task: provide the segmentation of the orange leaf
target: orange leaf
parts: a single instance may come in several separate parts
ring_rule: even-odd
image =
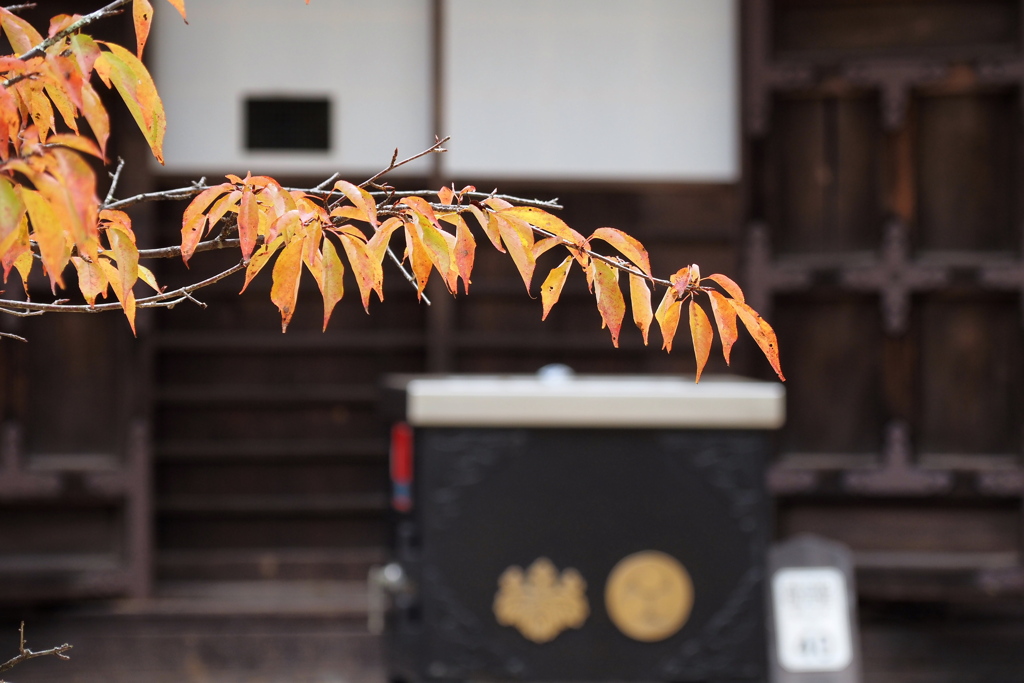
[[[151,76],[147,69],[135,55],[117,44],[101,41],[110,51],[101,54],[94,65],[102,77],[109,80],[118,91],[149,144],[156,159],[163,165],[162,145],[166,128],[166,118],[163,105]]]
[[[509,254],[520,273],[528,292],[529,292],[533,273],[536,265],[536,260],[532,252],[533,240],[533,234],[529,226],[522,221],[512,217],[506,218],[494,213],[490,217],[495,223],[502,240]]]
[[[412,212],[420,238],[431,263],[445,279],[451,290],[451,283],[446,276],[451,269],[452,249],[440,230],[433,225],[437,222],[429,205],[427,208],[430,214],[422,213],[418,210]],[[408,199],[421,199],[413,197]]]
[[[729,277],[721,274],[713,274],[702,279],[706,280],[711,280],[722,287],[732,298],[742,303],[746,302],[743,293],[739,286]]]
[[[66,125],[76,134],[79,132],[76,120],[77,114],[76,106],[72,102],[67,93],[60,87],[51,83],[47,83],[44,88],[46,92],[53,104],[57,109]]]
[[[218,197],[234,187],[229,184],[221,184],[204,190],[195,197],[183,213],[182,226],[182,240],[181,244],[182,260],[186,265],[193,254],[196,246],[205,233],[207,217],[204,213]]]
[[[748,305],[735,299],[729,299],[729,304],[734,308],[750,334],[758,345],[781,380],[785,381],[781,368],[776,335],[770,325],[753,309]]]
[[[417,224],[408,221],[404,222],[406,239],[406,254],[410,261],[413,273],[417,282],[417,290],[418,298],[422,293],[428,280],[432,267],[429,254],[423,243]]]
[[[242,194],[241,190],[235,190],[223,196],[214,202],[208,213],[207,223],[211,231],[223,217],[230,211],[238,211],[238,206],[239,200]]]
[[[12,267],[17,267],[21,274],[27,290],[27,274],[30,269],[33,258],[29,240],[28,219],[26,214],[22,218],[16,230],[9,234],[0,244],[0,261],[3,267],[5,284]],[[29,259],[28,268],[23,269],[19,264],[23,263],[26,255]]]
[[[138,250],[129,234],[119,228],[109,227],[106,232],[111,244],[112,250],[117,263],[118,273],[122,291],[126,293],[130,292],[138,279],[138,263],[139,257]]]
[[[653,319],[651,300],[651,292],[645,279],[630,272],[629,277],[632,314],[635,323],[642,333],[645,345],[647,345],[650,325]]]
[[[48,167],[49,173],[39,173],[32,178],[37,190],[44,196],[73,237],[80,255],[93,259],[97,256],[98,236],[98,203],[95,175],[86,161],[79,154],[58,147],[48,150],[48,155],[53,162]]]
[[[252,280],[262,269],[277,250],[283,245],[284,241],[283,237],[279,237],[256,250],[250,259],[246,271],[246,277],[242,288],[238,294],[242,294]]]
[[[93,141],[79,135],[75,135],[63,133],[49,136],[47,140],[47,145],[64,147],[82,152],[96,157],[102,159],[104,155]]]
[[[185,10],[184,0],[168,0],[169,3],[178,11],[182,18],[187,25],[186,8]]]
[[[344,290],[343,283],[344,267],[331,240],[324,238],[322,249],[322,273],[320,281],[320,287],[324,305],[323,331],[325,332],[333,309],[338,301],[342,299]]]
[[[62,272],[66,265],[66,238],[61,218],[48,201],[38,192],[22,188],[21,193],[32,224],[32,236],[38,246],[42,262],[51,283],[51,292],[57,287],[64,287]]]
[[[15,187],[7,178],[0,176],[0,246],[17,229],[26,211],[26,206]]]
[[[586,243],[586,239],[579,233],[570,227],[559,218],[541,209],[534,207],[512,207],[501,211],[502,214],[512,215],[553,235],[570,244],[582,246]],[[578,260],[581,258],[578,251],[570,250],[576,255]],[[580,264],[586,266],[581,259]]]
[[[728,302],[729,300],[716,290],[708,290],[713,313],[722,343],[723,356],[727,365],[730,363],[731,349],[738,337],[738,333],[736,321],[736,311]]]
[[[614,346],[618,348],[618,341],[622,323],[625,313],[625,302],[619,286],[619,270],[601,261],[593,261],[595,271],[594,286],[598,308],[605,323],[609,328]]]
[[[697,366],[695,382],[698,382],[709,357],[713,338],[713,330],[710,322],[705,312],[692,297],[689,303],[689,322]]]
[[[108,285],[102,270],[97,264],[88,262],[76,256],[72,256],[71,260],[78,274],[78,285],[80,290],[90,307],[95,305],[96,296],[105,295]]]
[[[88,82],[92,74],[96,59],[100,56],[101,52],[96,42],[88,35],[78,33],[70,37],[70,43],[71,51],[79,65],[84,82]]]
[[[238,231],[242,256],[243,261],[249,259],[255,247],[259,224],[258,208],[255,194],[250,186],[246,186],[242,192],[238,216]]]
[[[27,52],[35,46],[43,41],[42,36],[26,21],[4,8],[0,7],[0,23],[14,51],[19,55]]]
[[[381,263],[374,259],[367,244],[357,238],[344,233],[340,238],[356,279],[364,308],[368,314],[368,309],[371,291],[377,291],[379,297],[382,301],[382,283],[383,275]]]
[[[393,233],[404,225],[402,221],[396,217],[391,217],[386,220],[377,230],[367,243],[368,249],[373,258],[378,264],[382,264],[384,258],[386,254],[389,242]]]
[[[438,191],[437,195],[440,203],[444,205],[451,205],[455,195],[454,190],[451,188],[443,185]]]
[[[137,57],[141,60],[143,55],[143,51],[149,35],[153,14],[153,10],[152,6],[148,0],[133,0],[133,16],[137,40]]]
[[[560,265],[552,269],[547,276],[541,286],[541,296],[543,307],[542,320],[546,319],[553,305],[558,301],[569,271],[573,261],[573,256],[567,256]]]
[[[335,183],[335,189],[342,192],[357,209],[362,212],[363,217],[359,220],[365,220],[375,227],[377,227],[378,223],[376,211],[376,203],[372,196],[364,189],[357,186],[347,181],[340,180]]]
[[[471,204],[468,209],[474,216],[493,245],[498,251],[504,253],[505,250],[501,243],[500,235],[497,228],[497,225],[493,218],[493,214],[490,214],[479,207]]]
[[[471,282],[470,277],[475,258],[476,242],[468,225],[459,213],[452,213],[439,216],[440,220],[454,224],[456,228],[456,240],[454,249],[455,265],[459,276],[463,281],[465,293],[468,293],[468,288]]]
[[[663,340],[663,349],[670,352],[680,319],[682,303],[676,299],[674,288],[669,287],[666,292],[655,314],[655,318],[659,324]]]
[[[105,156],[105,146],[109,136],[110,127],[109,116],[98,95],[90,83],[84,82],[82,87],[83,113],[98,144],[101,154]]]
[[[132,290],[125,291],[122,287],[119,271],[110,261],[104,258],[98,258],[95,262],[101,269],[111,288],[120,302],[134,334],[136,333],[135,325],[136,301]]]
[[[271,290],[271,300],[280,310],[282,317],[282,332],[285,332],[294,312],[296,306],[302,266],[303,239],[295,239],[284,247],[281,253],[277,258],[273,271],[273,282]]]
[[[652,274],[647,251],[639,241],[627,234],[617,229],[607,227],[603,227],[594,231],[589,240],[600,239],[608,243],[621,253],[647,275]]]

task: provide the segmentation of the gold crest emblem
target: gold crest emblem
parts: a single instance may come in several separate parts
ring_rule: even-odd
[[[519,566],[508,567],[498,579],[499,589],[495,597],[493,608],[498,623],[504,626],[514,626],[525,638],[538,644],[551,641],[567,628],[580,628],[589,616],[589,608],[585,594],[586,583],[578,571],[569,567],[560,573],[549,559],[542,557],[533,562],[525,573]]]
[[[621,632],[632,639],[644,642],[654,642],[666,639],[679,631],[689,618],[693,606],[694,590],[692,581],[684,566],[671,556],[658,551],[644,551],[625,557],[614,567],[607,581],[605,595],[606,608],[612,621]]]

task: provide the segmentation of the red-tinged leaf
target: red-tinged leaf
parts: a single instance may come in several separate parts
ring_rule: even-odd
[[[668,288],[655,314],[655,318],[659,324],[663,340],[663,349],[671,353],[673,341],[676,334],[681,315],[682,302],[677,299],[673,288]]]
[[[82,86],[83,113],[98,144],[101,154],[105,158],[105,146],[109,136],[110,127],[109,116],[98,95],[90,83],[86,82]]]
[[[785,381],[781,368],[776,335],[770,325],[753,309],[748,305],[735,299],[728,299],[729,304],[735,309],[741,320],[770,363],[780,380]]]
[[[96,60],[101,54],[100,48],[90,36],[79,33],[71,36],[70,41],[71,51],[78,63],[84,81],[87,82],[91,76]]]
[[[273,282],[271,290],[271,300],[279,308],[282,318],[282,332],[285,332],[295,311],[302,268],[303,239],[297,239],[286,245],[277,258],[273,270]]]
[[[452,188],[446,186],[442,186],[437,193],[438,198],[441,204],[446,205],[451,205],[456,193]]]
[[[43,41],[42,36],[32,27],[30,23],[4,8],[0,7],[0,23],[15,53],[21,55]]]
[[[76,256],[72,256],[71,260],[78,274],[78,286],[85,299],[90,306],[94,306],[97,296],[105,296],[108,285],[107,280],[102,270],[97,264],[88,262]]]
[[[35,126],[41,142],[45,142],[46,136],[55,129],[55,120],[52,104],[40,88],[27,88],[22,90],[23,96],[29,115]]]
[[[372,196],[364,189],[357,186],[347,181],[340,180],[335,183],[335,189],[343,193],[355,207],[363,213],[360,219],[369,222],[372,226],[377,227],[378,223],[376,211],[376,203]]]
[[[455,266],[463,283],[464,290],[468,295],[468,289],[471,282],[470,278],[475,258],[476,242],[465,220],[459,215],[455,213],[456,225]]]
[[[415,215],[422,242],[426,249],[431,262],[448,284],[450,291],[454,292],[448,274],[452,269],[452,252],[454,248],[454,240],[450,246],[444,233],[433,225],[427,216],[417,211]]]
[[[647,345],[650,325],[653,319],[651,299],[651,292],[646,280],[640,276],[629,273],[631,307],[634,322],[641,331],[643,336],[644,344]]]
[[[185,8],[184,0],[168,0],[169,3],[178,11],[182,18],[187,25],[186,9]]]
[[[49,173],[37,174],[33,179],[36,188],[47,200],[72,236],[80,255],[93,259],[97,256],[98,238],[98,209],[99,201],[96,195],[96,182],[94,173],[86,161],[79,154],[58,147],[48,150],[48,156],[51,162],[48,167]]]
[[[111,224],[123,230],[132,240],[135,244],[135,236],[131,226],[131,220],[127,213],[117,210],[104,209],[100,211],[99,218],[105,229]]]
[[[598,229],[590,236],[590,240],[599,239],[608,243],[622,254],[645,274],[650,276],[651,270],[648,253],[640,242],[626,233],[614,228],[603,227]]]
[[[166,118],[163,105],[151,76],[146,68],[136,56],[124,48],[114,43],[102,42],[110,51],[101,54],[94,67],[112,83],[118,91],[149,144],[156,159],[163,165],[162,145],[166,128]]]
[[[0,176],[0,246],[18,227],[26,211],[26,206],[16,188],[7,178]]]
[[[19,134],[21,127],[20,115],[17,101],[10,89],[0,87],[0,160],[7,161],[10,152],[9,146],[13,141],[17,154],[19,146]]]
[[[710,322],[706,314],[699,304],[691,298],[689,305],[689,321],[696,361],[696,378],[694,382],[698,382],[709,358],[713,339],[713,330]]]
[[[688,287],[691,281],[691,267],[687,266],[680,269],[669,278],[672,285],[671,289],[675,291],[677,299],[681,299],[685,296]]]
[[[626,304],[619,285],[619,270],[601,261],[594,261],[595,274],[594,281],[595,294],[599,311],[611,334],[613,345],[617,348],[623,319],[625,314]]]
[[[366,222],[366,215],[362,210],[354,206],[345,205],[334,209],[330,213],[330,217],[337,217]]]
[[[498,251],[504,253],[505,249],[502,245],[499,232],[495,221],[492,214],[485,211],[479,207],[471,204],[468,209],[474,216],[493,245]]]
[[[133,0],[133,17],[137,41],[137,57],[141,60],[143,55],[143,51],[149,35],[153,14],[153,10],[152,6],[148,0]]]
[[[413,273],[417,283],[417,294],[420,298],[428,280],[432,267],[430,255],[421,238],[419,228],[415,223],[404,221],[406,240],[406,253],[409,259]]]
[[[56,134],[48,137],[46,144],[50,146],[59,146],[79,151],[101,159],[103,158],[103,154],[93,141],[80,135],[64,134]]]
[[[738,337],[738,331],[736,321],[736,311],[722,294],[714,290],[708,290],[710,300],[715,321],[721,337],[723,356],[726,363],[730,365],[731,350]]]
[[[322,252],[322,274],[320,285],[324,306],[323,332],[326,330],[331,314],[337,302],[342,299],[344,291],[343,283],[344,267],[331,240],[324,238]]]
[[[110,261],[104,258],[98,258],[95,262],[102,270],[104,276],[108,281],[111,288],[120,302],[134,334],[136,333],[135,328],[136,299],[132,290],[123,290],[119,271]]]
[[[488,197],[482,201],[483,204],[496,211],[512,208],[512,204],[502,199],[495,197]]]
[[[238,216],[238,231],[243,260],[248,260],[254,250],[258,233],[259,219],[256,196],[248,185],[242,192]]]
[[[230,211],[238,211],[239,207],[238,205],[242,194],[241,190],[233,190],[233,191],[221,197],[214,202],[208,213],[208,224],[211,230],[215,227],[220,220]]]
[[[301,223],[301,219],[297,210],[287,211],[276,219],[270,225],[266,232],[265,241],[271,241],[280,235],[284,238],[286,243],[290,243],[300,232],[302,227]]]
[[[61,31],[65,29],[83,16],[77,14],[73,15],[64,14],[60,14],[55,16],[51,17],[47,38],[51,38]],[[48,49],[51,50],[60,48],[52,44]]]
[[[532,251],[533,243],[533,234],[529,226],[522,221],[511,217],[505,218],[496,213],[491,215],[496,224],[503,243],[521,275],[528,292],[529,292],[536,261]]]
[[[21,193],[31,221],[32,235],[38,246],[42,262],[51,283],[51,291],[55,291],[56,287],[64,287],[62,274],[67,262],[65,258],[67,240],[65,236],[64,227],[60,216],[40,193],[22,187]]]
[[[742,303],[746,301],[741,289],[732,279],[725,275],[716,273],[703,278],[703,280],[711,280],[717,284],[734,299]]]
[[[107,228],[107,236],[110,241],[114,257],[117,263],[118,274],[121,290],[126,293],[132,290],[138,278],[138,267],[139,255],[137,247],[129,234],[119,228]]]
[[[245,281],[239,294],[243,293],[253,279],[262,269],[270,259],[284,243],[283,237],[279,237],[269,243],[264,245],[255,251],[249,261],[247,268]]]
[[[368,314],[368,309],[371,292],[376,291],[379,299],[383,300],[382,287],[383,273],[381,263],[374,259],[367,244],[357,238],[347,234],[342,234],[340,239],[354,274],[364,308]]]
[[[154,290],[158,292],[162,291],[154,275],[151,270],[144,266],[138,264],[138,273],[139,279],[145,283]]]
[[[404,225],[402,221],[395,217],[391,217],[382,224],[368,241],[368,250],[376,263],[381,264],[387,252],[387,248],[393,233]]]
[[[204,190],[198,194],[184,211],[181,230],[182,236],[181,249],[183,262],[187,265],[194,252],[195,248],[206,232],[207,220],[207,215],[204,213],[217,198],[233,188],[231,184],[221,184]]]
[[[545,320],[554,304],[558,301],[569,271],[573,261],[573,256],[567,256],[560,265],[552,269],[547,276],[541,286],[541,296],[543,307],[542,320]]]
[[[421,197],[412,196],[403,198],[400,203],[410,207],[417,213],[426,218],[431,224],[440,230],[440,225],[431,205],[427,201]]]
[[[586,244],[586,239],[578,232],[571,228],[559,218],[539,208],[533,207],[512,207],[501,211],[502,215],[512,215],[557,237],[575,246],[582,247]],[[578,250],[570,250],[583,266],[582,256]]]

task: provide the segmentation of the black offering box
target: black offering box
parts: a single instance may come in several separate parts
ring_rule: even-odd
[[[391,680],[591,680],[740,681],[765,679],[766,663],[763,595],[769,516],[763,473],[772,431],[784,421],[784,391],[780,384],[732,378],[705,377],[700,384],[677,377],[583,376],[555,372],[533,376],[394,377],[388,381],[387,402],[392,418],[392,473],[397,522],[395,560],[383,573],[395,597],[387,621]]]

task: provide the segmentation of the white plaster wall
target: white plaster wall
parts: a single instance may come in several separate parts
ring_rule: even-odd
[[[404,157],[424,149],[433,140],[430,112],[429,0],[313,0],[308,6],[301,0],[187,0],[188,26],[167,3],[154,3],[156,14],[152,39],[146,51],[167,111],[166,170],[185,173],[329,173],[340,170],[356,179],[386,166],[396,145]],[[328,152],[249,152],[244,149],[244,98],[250,95],[330,96],[332,149]],[[408,171],[425,173],[425,163]]]
[[[738,123],[737,6],[733,0],[446,0],[446,133],[454,136],[443,164],[448,173],[462,177],[611,179],[701,181],[735,181],[739,176]]]

